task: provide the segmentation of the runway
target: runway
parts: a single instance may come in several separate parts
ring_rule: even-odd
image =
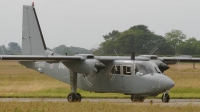
[[[171,100],[167,103],[164,103],[160,100],[162,99],[145,99],[144,102],[133,102],[129,99],[112,99],[96,98],[83,98],[81,102],[90,102],[94,103],[103,102],[118,103],[129,104],[135,104],[139,105],[137,104],[144,105],[149,105],[152,100],[153,104],[162,105],[172,105],[170,106],[179,105],[190,105],[188,104],[196,105],[200,105],[200,99],[169,99]],[[64,102],[68,103],[67,99],[65,98],[0,98],[0,102],[9,102],[13,101],[20,102],[36,102],[40,101],[47,102]]]

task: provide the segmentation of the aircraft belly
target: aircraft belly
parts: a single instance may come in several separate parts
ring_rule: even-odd
[[[135,76],[134,80],[132,81],[134,81],[133,86],[131,93],[136,94],[156,95],[159,93],[159,78],[155,78],[154,76],[150,75],[147,75],[143,76]],[[128,86],[129,81],[128,83],[128,79],[126,79],[126,82]],[[130,87],[129,89],[131,89]]]
[[[146,82],[145,84],[146,80],[145,79],[139,76],[132,75],[130,76],[124,76],[122,77],[123,83],[123,92],[129,94],[145,94],[147,93]]]
[[[155,94],[153,93],[151,92],[154,91],[158,88],[158,80],[154,80],[156,79],[152,78],[152,76],[149,77],[145,76],[125,76],[124,75],[123,80],[124,93],[133,94],[139,94],[144,95]]]

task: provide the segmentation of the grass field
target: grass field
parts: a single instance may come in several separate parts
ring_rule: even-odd
[[[72,103],[52,102],[9,102],[0,102],[0,106],[4,108],[0,108],[0,111],[3,112],[196,112],[200,111],[200,106],[191,104],[182,106],[178,105],[169,106],[159,105],[141,105],[138,103],[127,104],[121,103],[115,104],[117,103],[108,103],[104,102],[94,103],[85,102],[77,103]]]
[[[175,84],[175,86],[170,92],[170,96],[176,98],[200,98],[200,64],[198,63],[195,64],[196,69],[193,69],[193,63],[178,63],[174,65],[170,65],[170,69],[165,72],[166,76],[167,75],[174,80]]]
[[[61,97],[66,98],[66,97],[70,91],[70,87],[66,84],[49,77],[43,74],[39,74],[38,72],[26,68],[17,63],[17,61],[0,61],[0,97]],[[143,112],[167,112],[171,111],[176,112],[189,112],[187,111],[193,112],[200,111],[200,106],[191,104],[187,105],[175,105],[171,106],[161,105],[149,105],[151,104],[144,105],[140,105],[140,103],[132,103],[128,104],[120,103],[113,103],[103,102],[95,103],[85,102],[77,103],[55,102],[45,102],[41,101],[35,102],[19,102],[12,101],[8,102],[0,102],[0,112],[26,112],[24,111],[31,112],[80,112],[84,111],[85,112],[91,112],[89,111],[95,112],[99,111],[108,112],[112,111],[119,112],[128,112],[132,111]],[[170,69],[165,72],[165,74],[172,78],[176,84],[174,88],[170,92],[171,98],[200,98],[200,64],[196,64],[196,69],[192,69],[192,63],[180,63],[182,64],[170,65]],[[110,98],[108,97],[117,98],[122,98],[129,97],[122,94],[106,93],[107,94],[96,93],[92,93],[84,91],[78,90],[82,95],[84,97],[93,97],[91,98],[99,97]],[[161,98],[160,94],[157,98]]]
[[[0,64],[0,97],[66,97],[70,91],[69,86],[69,85],[47,76],[43,74],[39,74],[39,73],[33,70],[25,68],[25,67],[20,65],[17,61],[1,61]],[[170,91],[170,94],[171,98],[200,98],[200,64],[196,62],[196,68],[198,69],[193,69],[193,64],[191,63],[181,63],[174,65],[170,65],[170,69],[164,73],[173,79],[175,83],[175,87]],[[108,98],[106,97],[118,98],[122,98],[126,97],[128,98],[130,97],[122,94],[109,93],[111,94],[103,93],[91,93],[86,91],[78,90],[82,95],[84,97],[93,97],[91,98],[101,97]],[[161,98],[160,94],[157,98]]]

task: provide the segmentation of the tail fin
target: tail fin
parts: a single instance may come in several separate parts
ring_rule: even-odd
[[[39,55],[44,54],[46,49],[47,49],[46,46],[43,36],[40,26],[37,16],[34,6],[35,5],[30,6],[24,5],[23,8],[23,17],[22,34],[22,54],[25,55]]]

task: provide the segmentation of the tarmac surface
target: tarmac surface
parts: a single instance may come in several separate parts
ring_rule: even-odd
[[[200,105],[200,99],[169,99],[171,100],[167,103],[164,103],[160,100],[162,99],[145,99],[144,102],[133,102],[129,99],[112,99],[96,98],[83,98],[81,102],[91,102],[95,103],[102,102],[119,103],[128,104],[134,104],[147,105],[152,104],[149,102],[153,102],[153,104],[162,105],[172,105],[170,106],[179,105],[177,106],[184,105],[182,106],[187,105],[191,105],[189,104],[196,105]],[[36,102],[40,101],[49,102],[64,102],[68,103],[67,98],[0,98],[0,102],[9,102],[13,101],[20,102]]]

